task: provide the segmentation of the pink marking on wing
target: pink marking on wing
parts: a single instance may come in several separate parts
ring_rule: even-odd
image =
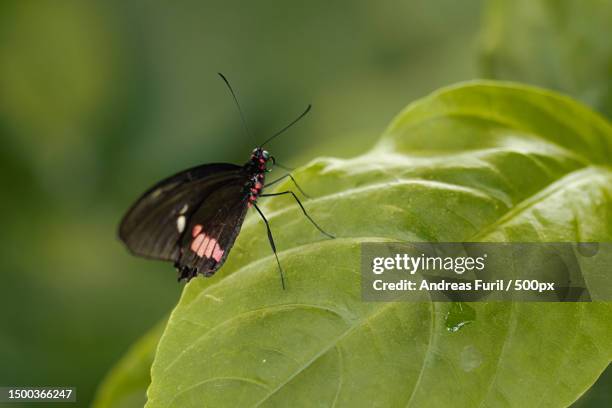
[[[209,243],[206,248],[205,255],[208,259],[209,258],[212,256],[214,248],[217,244],[217,240],[213,238],[211,238]]]
[[[214,250],[212,255],[213,259],[215,259],[216,262],[220,262],[224,253],[224,250],[217,244],[216,246],[215,244]]]
[[[201,232],[203,228],[202,225],[198,224],[194,226],[192,230],[192,237],[194,237],[194,238]]]
[[[209,236],[205,236],[205,238],[201,245],[199,247],[197,253],[199,257],[204,257],[205,255],[205,251],[207,247],[208,246],[209,246],[211,240],[212,240]],[[207,255],[206,255],[207,257],[209,256]]]
[[[206,237],[202,234],[196,236],[191,244],[191,247],[190,247],[193,252],[198,252],[198,250],[205,238]]]

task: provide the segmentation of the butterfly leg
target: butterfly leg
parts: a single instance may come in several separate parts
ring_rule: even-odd
[[[284,192],[265,194],[260,194],[259,197],[267,197],[278,196],[282,195],[291,194],[296,201],[299,206],[304,214],[313,225],[322,233],[328,237],[333,239],[336,237],[324,231],[312,218],[311,218],[298,198],[292,191],[284,191]]]
[[[281,164],[277,162],[274,156],[271,156],[270,159],[272,160],[273,164],[274,167],[278,167],[287,171],[292,171],[296,169]]]
[[[285,284],[284,275],[277,253],[274,241],[268,220],[266,218],[255,202],[252,203],[254,207],[260,215],[264,222],[267,229],[267,233],[270,245],[273,251],[279,270],[281,280],[281,284],[284,291],[285,287],[286,289]]]
[[[302,188],[299,185],[291,174],[292,173],[289,173],[282,176],[271,182],[265,184],[265,187],[268,187],[281,181],[288,177],[290,178],[296,187],[300,192],[301,194],[307,198],[312,198],[307,194],[306,194]]]

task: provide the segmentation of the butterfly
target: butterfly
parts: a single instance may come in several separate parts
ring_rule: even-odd
[[[285,280],[268,220],[257,204],[259,198],[286,195],[292,196],[308,220],[323,234],[330,238],[335,237],[322,229],[310,216],[295,193],[291,190],[267,194],[263,192],[265,188],[289,178],[302,194],[306,195],[289,172],[266,184],[266,175],[277,164],[275,159],[263,146],[288,129],[306,115],[312,109],[310,104],[307,109],[296,119],[252,150],[249,160],[243,166],[227,163],[205,164],[182,171],[157,183],[140,196],[127,212],[120,223],[119,236],[132,254],[143,257],[173,262],[178,272],[178,281],[189,280],[200,274],[206,277],[213,276],[226,260],[240,231],[249,208],[254,208],[265,224],[270,245],[275,256],[283,289],[285,288]],[[219,73],[232,95],[247,133],[248,129],[234,91],[225,76]]]

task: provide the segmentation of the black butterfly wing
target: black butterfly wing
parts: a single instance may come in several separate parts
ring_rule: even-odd
[[[200,273],[206,276],[212,276],[223,264],[239,233],[248,209],[248,191],[245,193],[245,184],[249,178],[244,178],[243,182],[227,184],[214,191],[201,205],[189,220],[188,226],[182,238],[180,253],[176,266],[180,274],[179,279],[190,279]]]
[[[149,258],[173,261],[177,262],[181,254],[181,243],[191,219],[208,199],[215,196],[227,185],[244,185],[245,176],[241,166],[224,163],[202,165],[186,170],[159,182],[143,194],[129,210],[122,220],[119,230],[119,237],[133,254]]]

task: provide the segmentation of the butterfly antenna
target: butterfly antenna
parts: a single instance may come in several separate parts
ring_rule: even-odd
[[[248,137],[252,139],[251,133],[249,132],[243,112],[237,98],[235,93],[227,78],[221,73],[218,73],[219,77],[220,76],[227,86],[232,96],[239,113],[243,126]]]
[[[262,147],[269,142],[287,130],[291,127],[306,115],[311,109],[312,105],[309,104],[305,111],[298,117],[282,129],[270,137],[259,146]]]

